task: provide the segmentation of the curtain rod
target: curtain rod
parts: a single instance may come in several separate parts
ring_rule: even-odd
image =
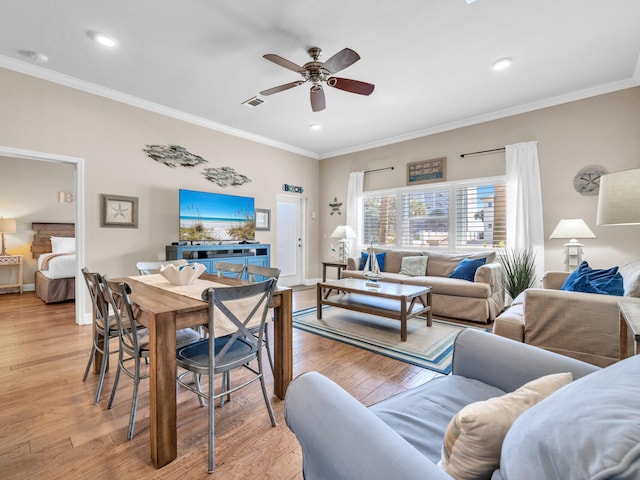
[[[395,167],[393,166],[389,167],[385,167],[376,169],[368,170],[363,172],[364,174],[376,172],[387,170],[394,170]]]
[[[462,154],[461,153],[460,157],[463,158],[466,156],[476,155],[500,151],[505,151],[505,147],[500,147],[502,148],[498,148],[480,151]]]

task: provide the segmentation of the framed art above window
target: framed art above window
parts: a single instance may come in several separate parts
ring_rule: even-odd
[[[407,163],[407,185],[412,185],[436,182],[441,182],[446,180],[446,157],[443,157],[434,159],[416,162]]]
[[[101,194],[101,227],[136,228],[138,228],[138,197],[120,196],[105,194]]]

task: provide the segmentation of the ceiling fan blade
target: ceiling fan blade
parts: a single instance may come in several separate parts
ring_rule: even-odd
[[[310,97],[312,109],[315,112],[317,112],[325,109],[326,105],[325,101],[325,97],[323,89],[321,85],[313,85],[310,90]]]
[[[262,57],[273,62],[283,67],[291,70],[295,72],[303,74],[305,72],[304,68],[278,55],[274,54],[266,54]]]
[[[287,90],[305,83],[306,82],[301,80],[299,81],[292,82],[271,88],[260,92],[261,95],[265,95],[266,96]]]
[[[336,88],[353,93],[364,95],[369,95],[374,91],[375,85],[368,83],[360,81],[349,79],[337,77],[331,77],[327,80],[327,84],[332,87]]]
[[[360,56],[354,51],[348,48],[346,48],[331,57],[325,62],[323,63],[322,68],[333,74],[338,72],[348,67],[359,60]]]

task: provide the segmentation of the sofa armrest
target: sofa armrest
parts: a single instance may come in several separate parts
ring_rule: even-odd
[[[296,436],[302,448],[304,480],[330,479],[335,480],[366,479],[371,480],[385,480],[396,478],[411,480],[425,479],[440,480],[451,480],[450,476],[425,457],[403,438],[342,388],[326,377],[316,372],[309,372],[297,377],[288,387],[285,402],[285,421]]]
[[[498,316],[495,318],[492,330],[494,334],[520,342],[524,342],[524,303],[518,303],[514,300],[510,307]],[[519,295],[517,298],[521,298]]]
[[[531,380],[553,373],[571,372],[575,379],[600,369],[593,365],[571,358],[475,329],[466,328],[457,336],[454,344],[452,374],[459,375],[478,380],[506,391],[512,391]]]
[[[549,271],[544,273],[542,280],[542,288],[549,289],[560,290],[566,279],[570,274],[569,272]]]
[[[476,271],[474,281],[475,283],[484,283],[489,284],[492,292],[503,289],[503,266],[498,262],[494,262],[480,266]]]
[[[571,355],[602,366],[612,363],[619,358],[619,310],[618,303],[623,297],[548,289],[527,289],[524,306],[525,342],[565,354]],[[628,296],[625,300],[636,301]]]

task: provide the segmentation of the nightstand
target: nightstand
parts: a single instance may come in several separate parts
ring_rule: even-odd
[[[17,283],[7,284],[0,284],[0,289],[13,288],[19,288],[19,293],[22,294],[23,292],[23,255],[7,255],[5,256],[0,256],[0,267],[13,267],[17,269]]]

